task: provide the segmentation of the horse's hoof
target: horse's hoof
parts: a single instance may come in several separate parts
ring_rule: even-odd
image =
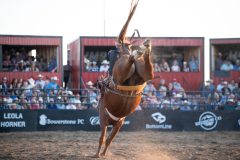
[[[102,156],[106,156],[106,153],[101,153],[100,155]]]
[[[91,158],[100,158],[100,154],[96,154]]]

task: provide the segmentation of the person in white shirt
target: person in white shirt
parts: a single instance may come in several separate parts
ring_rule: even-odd
[[[38,76],[38,80],[35,81],[35,85],[37,85],[41,86],[41,89],[43,89],[45,85],[45,80],[43,80],[43,78],[44,76],[40,74]]]
[[[222,71],[229,71],[233,70],[233,65],[229,60],[225,60],[222,65],[220,69]]]
[[[180,72],[180,68],[178,64],[178,62],[179,61],[175,60],[174,59],[173,64],[171,68],[172,72]]]
[[[101,62],[100,70],[98,71],[103,72],[107,72],[109,68],[109,62],[107,60],[103,60],[102,64]]]

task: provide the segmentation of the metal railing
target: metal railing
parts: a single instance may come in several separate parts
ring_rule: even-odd
[[[74,109],[78,110],[91,109],[97,109],[98,101],[100,98],[100,94],[98,89],[83,89],[79,90],[75,89],[41,89],[30,88],[26,89],[0,89],[0,109],[28,109],[32,110],[41,109]],[[186,92],[182,91],[177,92],[173,91],[159,91],[148,93],[143,93],[141,102],[138,109],[158,108],[164,110],[178,110],[187,111],[210,110],[220,110],[224,109],[233,110],[240,108],[240,93],[238,88],[238,92],[232,92],[224,96],[222,93],[206,91],[204,92],[196,91]]]

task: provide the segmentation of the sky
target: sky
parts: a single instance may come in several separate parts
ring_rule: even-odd
[[[0,34],[23,35],[63,36],[63,63],[66,64],[67,44],[81,36],[117,36],[126,20],[130,9],[131,0],[0,0]],[[205,78],[209,78],[209,39],[214,38],[240,38],[240,0],[150,0],[140,0],[137,9],[129,26],[127,35],[131,35],[134,29],[138,29],[142,37],[205,37]]]

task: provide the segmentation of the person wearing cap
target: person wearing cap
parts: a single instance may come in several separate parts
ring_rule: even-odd
[[[92,61],[91,64],[90,69],[89,67],[89,71],[94,72],[98,72],[99,71],[99,67],[97,66],[97,62],[96,61]]]
[[[229,87],[228,88],[228,83],[229,82],[225,81],[223,83],[223,89],[222,87],[221,92],[222,96],[225,96],[230,95],[231,91]]]
[[[109,69],[109,62],[107,60],[103,60],[102,64],[101,62],[100,70],[98,71],[103,72],[107,72]]]
[[[49,109],[53,109],[53,110],[57,109],[57,106],[55,102],[54,103],[54,98],[50,98],[48,103],[47,104],[46,108]]]
[[[51,79],[49,83],[44,86],[44,89],[49,96],[51,90],[53,90],[55,95],[56,94],[57,94],[59,88],[60,88],[58,84],[57,83],[58,78],[55,76],[53,77],[51,77]]]
[[[207,99],[207,110],[211,110],[215,109],[215,106],[217,106],[220,100],[220,96],[215,89],[213,91],[208,94]]]
[[[35,82],[36,87],[38,84],[41,88],[42,89],[43,89],[45,85],[45,81],[43,80],[44,76],[40,74],[39,73],[38,78]]]
[[[182,105],[180,106],[180,110],[183,111],[191,111],[192,110],[190,106],[189,107],[189,102],[187,100],[183,100],[185,101],[182,101]]]
[[[115,49],[114,50],[110,50],[108,53],[108,56],[107,57],[110,63],[109,66],[109,70],[108,71],[111,76],[112,74],[112,70],[115,63],[119,55],[120,51],[121,44],[116,41],[115,44]]]

